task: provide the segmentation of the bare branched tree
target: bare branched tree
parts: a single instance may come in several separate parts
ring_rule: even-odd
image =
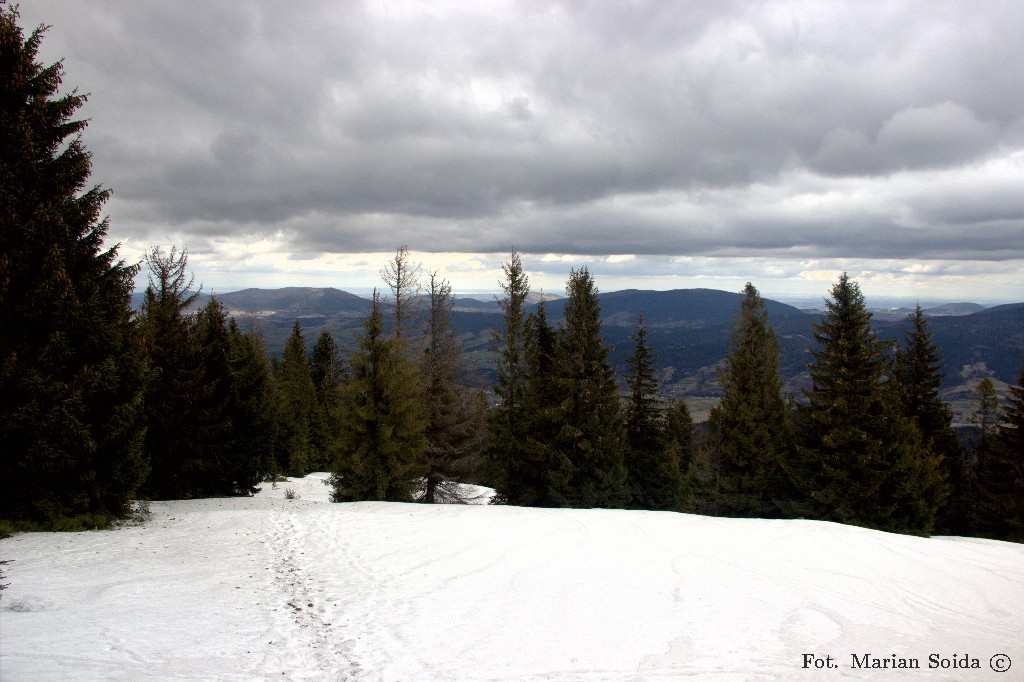
[[[401,245],[396,251],[395,256],[381,269],[381,275],[391,291],[395,318],[395,338],[402,340],[409,331],[408,327],[419,314],[421,306],[419,295],[421,291],[420,275],[422,268],[421,263],[412,263],[407,245]]]

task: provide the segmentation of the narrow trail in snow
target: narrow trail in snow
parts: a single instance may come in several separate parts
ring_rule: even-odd
[[[272,528],[268,540],[271,550],[271,569],[281,608],[293,625],[294,638],[301,641],[311,660],[320,672],[336,676],[332,679],[345,680],[354,679],[359,667],[346,655],[347,645],[344,637],[337,633],[328,608],[328,600],[321,585],[309,573],[305,564],[305,539],[308,534],[302,523],[302,510],[315,503],[289,499],[288,503],[273,509]]]
[[[310,531],[320,537],[321,561],[330,556],[337,562],[322,572],[326,579],[334,581],[332,587],[345,593],[335,604],[340,636],[352,632],[358,633],[355,640],[349,638],[345,648],[353,658],[363,661],[376,661],[383,652],[393,652],[406,658],[424,679],[444,679],[445,675],[437,671],[428,659],[418,654],[416,646],[406,638],[404,627],[395,627],[395,623],[429,622],[431,613],[420,610],[422,602],[408,598],[408,592],[402,586],[410,576],[417,575],[424,565],[408,560],[418,554],[410,545],[402,543],[386,547],[384,553],[369,552],[357,538],[387,535],[390,521],[362,515],[357,518],[362,531],[354,538],[349,527],[340,533],[333,514],[329,513],[310,515]],[[335,508],[332,512],[339,513],[343,508]],[[386,676],[378,679],[393,679]]]

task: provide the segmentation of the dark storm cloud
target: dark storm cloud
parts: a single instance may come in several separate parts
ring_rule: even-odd
[[[118,228],[141,236],[178,231],[205,237],[287,234],[297,252],[387,250],[402,242],[421,250],[506,251],[511,244],[526,252],[762,255],[766,252],[873,257],[957,257],[967,251],[982,259],[1024,256],[1024,88],[1019,87],[1024,54],[1024,5],[1018,2],[821,3],[817,2],[465,3],[357,2],[256,3],[41,0],[21,9],[26,21],[54,24],[44,43],[44,58],[66,58],[67,81],[90,93],[88,143],[95,155],[96,177],[116,191],[110,208],[134,219]]]

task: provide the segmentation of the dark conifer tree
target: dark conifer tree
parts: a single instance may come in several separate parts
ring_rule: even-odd
[[[670,403],[665,410],[665,438],[666,459],[677,462],[681,484],[680,500],[676,507],[677,511],[704,513],[708,500],[704,499],[713,484],[710,479],[702,480],[699,473],[707,459],[701,460],[696,442],[695,427],[687,404],[682,398]]]
[[[216,297],[211,297],[206,306],[195,315],[192,333],[192,349],[198,354],[199,380],[192,398],[194,406],[194,422],[187,427],[193,431],[195,464],[192,479],[189,483],[189,495],[196,497],[234,494],[234,463],[232,463],[234,431],[230,413],[233,394],[233,376],[230,363],[230,350],[226,311]]]
[[[625,461],[631,508],[659,510],[674,510],[680,508],[683,480],[680,469],[677,449],[669,447],[664,410],[658,395],[659,386],[656,376],[656,363],[654,350],[649,344],[642,311],[638,318],[636,330],[631,338],[635,342],[634,351],[627,359],[629,373],[626,379],[629,388],[624,417],[624,427],[626,440]]]
[[[708,429],[703,440],[694,446],[692,455],[687,466],[684,481],[684,496],[680,511],[715,516],[719,515],[719,467],[721,450],[718,440],[718,431]]]
[[[45,28],[37,28],[26,40],[18,23],[17,6],[0,6],[0,518],[46,523],[58,518],[88,514],[122,516],[146,473],[143,412],[144,360],[137,330],[131,319],[130,300],[136,268],[117,259],[117,247],[103,248],[109,222],[99,214],[110,193],[97,185],[87,189],[90,173],[90,155],[79,137],[87,121],[71,119],[87,98],[74,91],[58,97],[63,68],[60,62],[47,67],[35,62]]]
[[[586,267],[571,271],[567,287],[568,300],[565,307],[565,328],[560,336],[556,352],[556,383],[563,396],[559,414],[561,427],[554,445],[568,466],[568,486],[559,492],[567,507],[623,507],[628,501],[624,455],[625,439],[619,397],[614,372],[608,361],[609,348],[605,345],[601,333],[600,303],[594,281]]]
[[[357,341],[357,346],[348,356],[348,373],[342,387],[340,407],[340,425],[335,470],[331,480],[334,490],[333,499],[338,502],[366,500],[411,501],[423,475],[420,465],[426,445],[424,437],[425,421],[422,415],[412,366],[401,350],[399,339],[385,337],[379,297],[375,293],[372,310]]]
[[[1018,385],[1010,387],[1010,398],[1002,421],[998,417],[999,413],[994,390],[985,392],[983,410],[990,411],[991,415],[984,418],[983,435],[990,425],[998,422],[998,426],[988,431],[984,446],[978,450],[977,474],[979,530],[984,536],[1024,543],[1024,441],[1022,437],[1024,426],[1024,366],[1022,366]]]
[[[968,467],[967,505],[969,506],[968,527],[972,535],[987,533],[986,524],[980,504],[980,492],[983,463],[987,461],[996,443],[1000,410],[999,399],[992,381],[986,377],[979,382],[975,389],[975,395],[978,401],[978,408],[968,419],[976,429],[976,435],[972,435],[965,449],[967,453],[966,460]]]
[[[929,509],[923,494],[920,436],[913,422],[903,417],[901,395],[893,385],[891,367],[887,359],[888,345],[876,338],[859,286],[844,273],[833,289],[824,321],[814,326],[814,336],[820,347],[813,352],[815,362],[809,366],[813,388],[805,393],[808,402],[799,409],[800,431],[798,482],[804,492],[809,513],[819,518],[889,530],[928,532],[934,520],[934,509]]]
[[[708,427],[717,450],[717,509],[720,514],[731,516],[779,516],[782,500],[790,496],[786,474],[789,442],[786,406],[782,394],[782,381],[779,369],[779,349],[774,332],[768,323],[766,307],[756,288],[747,282],[739,312],[734,321],[728,355],[718,373],[723,399],[711,412]]]
[[[242,333],[233,318],[229,324],[229,356],[232,378],[232,391],[229,412],[233,428],[230,479],[233,494],[251,495],[258,490],[257,485],[266,478],[273,466],[276,431],[275,408],[271,391],[270,368],[260,338],[252,332]]]
[[[300,321],[296,320],[293,330],[286,343],[276,377],[279,415],[279,464],[290,476],[303,476],[321,459],[317,450],[313,433],[316,415],[316,390],[311,376],[305,341]]]
[[[316,455],[309,463],[310,470],[328,470],[332,465],[329,454],[337,427],[337,414],[341,383],[343,376],[343,363],[339,346],[329,331],[325,327],[314,344],[310,361],[310,375],[315,389],[316,401],[313,412],[311,430],[312,450]]]
[[[340,348],[331,333],[325,328],[321,332],[314,345],[310,359],[310,372],[319,402],[325,404],[332,401],[343,378],[343,362]]]
[[[983,509],[992,528],[1000,538],[1016,542],[1024,542],[1024,364],[1021,365],[1017,384],[1009,388],[1009,401],[1004,411],[1004,419],[1000,425],[994,456],[990,457],[985,472],[985,488],[983,494]]]
[[[907,319],[911,326],[904,330],[904,346],[898,350],[895,363],[897,384],[903,393],[904,414],[916,424],[922,439],[923,493],[928,505],[939,510],[937,521],[938,527],[945,532],[966,533],[970,526],[965,524],[970,515],[969,496],[969,467],[958,438],[952,427],[952,412],[939,393],[942,382],[942,358],[930,332],[922,308],[918,306]]]
[[[426,446],[423,453],[424,486],[422,500],[427,503],[450,502],[467,502],[459,484],[479,469],[479,458],[486,436],[475,417],[473,399],[457,382],[462,366],[462,350],[452,324],[453,299],[450,284],[433,273],[429,275],[427,329],[418,374],[421,380],[421,395],[425,425]]]
[[[693,420],[687,404],[684,400],[680,399],[670,403],[665,410],[665,435],[666,447],[675,450],[680,472],[685,475],[693,455],[695,444],[695,430]]]
[[[658,397],[658,383],[656,375],[656,360],[654,350],[649,344],[643,312],[638,317],[634,334],[630,337],[635,343],[632,354],[628,356],[626,361],[629,372],[626,377],[629,392],[627,397],[624,421],[627,442],[631,449],[653,452],[662,446],[662,408],[661,401]]]
[[[142,307],[142,326],[149,369],[146,397],[146,448],[150,461],[150,472],[143,489],[146,496],[155,499],[179,499],[192,496],[192,485],[198,477],[199,463],[196,454],[196,430],[198,421],[195,397],[200,392],[203,373],[199,355],[193,345],[193,332],[186,311],[195,301],[200,292],[191,290],[195,279],[188,273],[187,248],[179,252],[174,248],[165,255],[158,246],[147,252],[146,262],[150,272],[148,285]]]
[[[555,371],[555,357],[559,333],[548,322],[546,307],[542,299],[538,305],[537,310],[527,316],[525,346],[525,381],[522,398],[522,413],[525,427],[517,457],[510,459],[504,492],[510,504],[545,507],[557,506],[563,502],[560,492],[568,486],[568,462],[554,446],[560,427],[560,408],[562,397],[557,385]]]
[[[527,331],[524,305],[529,294],[529,283],[518,254],[513,251],[509,261],[502,266],[507,280],[501,284],[505,297],[499,301],[504,317],[503,328],[492,333],[497,348],[496,379],[494,389],[499,401],[489,419],[488,480],[497,491],[495,501],[509,501],[508,491],[510,472],[516,467],[527,432],[527,421],[523,403],[526,380],[526,343]]]
[[[986,377],[979,382],[975,390],[978,401],[978,408],[970,419],[979,431],[973,445],[974,461],[975,465],[986,456],[990,449],[994,446],[998,431],[1000,412],[999,400],[994,384],[990,378]]]

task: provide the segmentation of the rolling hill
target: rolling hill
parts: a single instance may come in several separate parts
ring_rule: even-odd
[[[726,355],[732,321],[742,298],[741,294],[703,288],[666,291],[627,290],[600,294],[606,342],[611,346],[611,361],[621,373],[625,368],[637,315],[642,310],[659,360],[663,393],[670,397],[714,397],[719,389],[714,368]],[[1024,303],[985,308],[963,303],[927,311],[929,327],[946,360],[944,391],[952,398],[969,399],[974,386],[984,376],[991,376],[1001,388],[1016,382],[1024,354]],[[309,347],[323,328],[331,331],[342,346],[348,345],[371,306],[368,299],[333,288],[290,287],[281,289],[250,289],[217,295],[243,327],[260,332],[270,353],[279,355],[296,319],[301,321]],[[503,324],[500,309],[495,302],[456,297],[453,319],[465,348],[470,382],[487,386],[493,379],[494,358],[490,331]],[[796,394],[807,385],[806,367],[813,344],[812,325],[820,320],[821,312],[808,312],[777,301],[766,300],[767,311],[780,343],[782,372],[788,389]],[[882,339],[901,340],[905,315],[876,315],[872,321]],[[557,323],[563,315],[565,298],[545,302],[550,320]]]

